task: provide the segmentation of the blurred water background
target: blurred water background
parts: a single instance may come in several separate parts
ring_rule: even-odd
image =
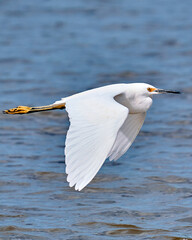
[[[55,111],[22,116],[8,116],[1,113],[0,164],[0,239],[68,239],[73,240],[152,239],[173,240],[192,239],[192,70],[192,2],[188,0],[133,1],[123,0],[80,0],[76,1],[56,0],[38,0],[29,1],[0,0],[0,110],[21,105],[42,105],[49,104],[63,97],[88,89],[114,83],[145,82],[161,88],[182,90],[184,94],[156,96],[154,103],[148,114],[141,132],[130,150],[115,163],[107,161],[95,178],[82,192],[77,192],[67,186],[63,152],[65,135],[69,124],[66,111]]]

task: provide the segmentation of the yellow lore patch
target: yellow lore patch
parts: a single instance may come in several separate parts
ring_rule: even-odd
[[[150,92],[153,92],[158,89],[154,88],[150,88],[150,87],[146,89]]]

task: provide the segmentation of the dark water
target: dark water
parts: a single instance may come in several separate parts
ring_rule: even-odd
[[[179,96],[169,95],[157,96],[148,114],[141,132],[130,150],[115,163],[106,162],[95,179],[80,193],[68,187],[64,170],[64,159],[63,154],[64,140],[68,125],[67,114],[63,111],[58,111],[22,116],[6,116],[1,114],[0,137],[1,146],[0,157],[0,239],[68,239],[72,240],[119,239],[158,239],[173,240],[192,239],[192,79],[192,4],[191,0],[159,1],[147,0],[143,1],[113,0],[86,0],[72,1],[54,0],[29,1],[0,0],[0,110],[21,105],[42,105],[51,103],[61,98],[86,89],[113,83],[146,82],[161,88],[181,90],[185,93]]]

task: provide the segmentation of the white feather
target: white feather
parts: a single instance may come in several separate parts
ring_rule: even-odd
[[[157,94],[156,91],[151,92],[147,89],[155,89],[153,86],[142,83],[134,83],[132,84],[116,84],[90,90],[64,98],[59,101],[55,102],[55,104],[65,103],[67,112],[68,112],[70,121],[70,127],[67,134],[65,152],[66,172],[68,175],[67,180],[69,183],[70,187],[75,186],[75,189],[80,191],[82,189],[90,182],[99,170],[107,157],[110,157],[110,160],[115,160],[117,159],[126,152],[133,142],[143,124],[145,118],[146,112],[150,107],[152,103],[152,94]]]
[[[66,109],[69,115],[70,123],[70,127],[67,134],[65,152],[66,160],[66,172],[68,175],[67,180],[72,188],[75,184],[75,189],[80,191],[82,189],[90,182],[102,166],[110,151],[115,141],[118,132],[128,115],[128,109],[115,101],[111,94],[97,95],[87,93],[87,95],[79,95],[73,98],[66,98]]]
[[[127,118],[122,126],[118,132],[117,137],[113,146],[108,156],[110,160],[110,161],[115,160],[116,160],[122,156],[129,148],[135,139],[139,132],[143,124],[145,119],[146,113],[139,113],[137,114],[129,114]]]

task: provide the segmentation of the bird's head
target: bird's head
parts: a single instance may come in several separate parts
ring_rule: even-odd
[[[151,85],[144,83],[133,83],[130,87],[127,97],[129,100],[129,104],[128,109],[129,107],[130,112],[135,113],[142,112],[146,112],[150,107],[152,103],[152,99],[153,95],[157,94],[170,93],[178,94],[181,92],[168,90],[159,89]]]

